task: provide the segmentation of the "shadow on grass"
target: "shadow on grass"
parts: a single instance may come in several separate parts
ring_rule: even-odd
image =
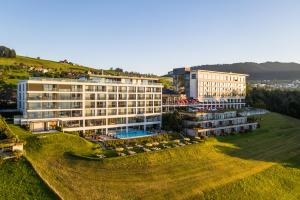
[[[294,159],[300,156],[300,128],[290,127],[278,128],[277,130],[264,132],[259,130],[255,131],[251,133],[243,134],[239,134],[235,136],[223,137],[218,137],[216,138],[220,143],[214,146],[217,150],[229,156],[241,158],[241,159],[254,160],[279,163],[291,167],[296,168],[300,168],[300,159]]]
[[[66,152],[63,154],[65,159],[67,159],[71,161],[85,160],[86,161],[94,161],[103,163],[103,159],[101,159],[93,155],[83,155],[75,153],[76,152],[68,151],[70,152]]]

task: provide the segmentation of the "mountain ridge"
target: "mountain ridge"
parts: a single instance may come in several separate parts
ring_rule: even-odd
[[[300,79],[300,64],[293,62],[286,63],[284,62],[272,62],[268,61],[268,62],[261,63],[249,62],[244,62],[228,64],[203,65],[197,66],[193,66],[193,68],[201,69],[206,70],[218,71],[231,72],[248,74],[250,75],[249,79],[252,80],[293,80]]]

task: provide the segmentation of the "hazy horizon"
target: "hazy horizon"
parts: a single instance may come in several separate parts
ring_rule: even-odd
[[[58,61],[64,59],[80,64],[96,68],[120,67],[127,71],[134,71],[162,75],[176,67],[212,64],[227,64],[241,62],[291,62],[300,63],[299,51],[300,53],[300,29],[298,25],[300,20],[300,2],[292,0],[282,2],[267,0],[241,1],[237,2],[233,0],[227,1],[216,0],[212,1],[198,1],[194,0],[182,1],[176,0],[156,1],[139,1],[135,0],[123,1],[118,0],[108,1],[41,1],[32,0],[24,2],[13,0],[1,3],[3,8],[0,15],[3,20],[0,27],[2,35],[0,44],[16,50],[18,55],[26,56]]]

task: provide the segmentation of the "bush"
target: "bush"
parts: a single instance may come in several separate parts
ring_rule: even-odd
[[[17,57],[16,56],[16,53],[14,49],[11,49],[4,46],[0,46],[0,57],[13,58]]]
[[[162,115],[162,129],[165,130],[170,131],[181,132],[183,129],[183,120],[179,113],[176,111],[172,112],[174,113],[166,113]]]
[[[30,126],[28,125],[21,125],[21,128],[25,129],[26,131],[30,131]]]

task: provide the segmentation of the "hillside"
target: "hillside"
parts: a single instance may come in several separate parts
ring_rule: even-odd
[[[26,159],[21,159],[17,161],[6,161],[2,163],[0,161],[0,199],[6,200],[27,199],[44,200],[59,199],[48,187],[43,181],[36,173],[29,163]]]
[[[11,124],[12,130],[22,139],[27,141],[25,148],[27,152],[26,157],[43,179],[47,181],[56,192],[65,199],[194,199],[254,199],[300,199],[300,193],[300,163],[300,120],[278,114],[272,113],[262,117],[261,128],[252,133],[225,137],[210,138],[206,143],[189,145],[184,147],[163,150],[158,152],[142,153],[138,155],[105,159],[105,161],[71,156],[69,152],[86,155],[92,154],[97,150],[95,145],[77,136],[68,134],[50,134],[42,137],[31,134]]]
[[[119,68],[102,70],[104,69],[96,69],[80,65],[74,64],[65,60],[60,62],[45,60],[38,58],[33,58],[21,56],[17,56],[13,58],[0,57],[0,108],[3,107],[7,108],[9,107],[14,108],[16,99],[16,85],[18,81],[24,79],[28,79],[28,77],[41,77],[64,78],[77,78],[83,75],[94,74],[118,75],[131,76],[141,76],[152,77],[155,75],[149,74],[142,74],[135,72],[130,72],[124,71]]]
[[[245,73],[250,75],[249,79],[252,80],[293,80],[300,79],[300,64],[296,63],[287,63],[275,62],[255,63],[251,62],[247,62],[245,63],[223,64],[214,65],[210,65],[194,66],[200,69],[211,70],[215,70],[228,72]]]

